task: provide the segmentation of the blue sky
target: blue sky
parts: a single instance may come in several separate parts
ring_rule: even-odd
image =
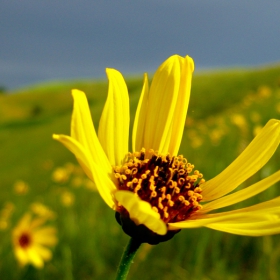
[[[41,82],[64,79],[105,77],[104,68],[109,67],[118,69],[126,75],[155,71],[159,64],[169,56],[176,53],[182,55],[188,54],[194,58],[196,65],[196,69],[252,66],[280,62],[280,0],[258,0],[173,0],[140,0],[127,1],[107,0],[103,1],[81,0],[50,0],[46,1],[34,0],[15,1],[9,0],[2,0],[0,6],[0,32],[1,36],[0,59],[0,84],[10,89]]]

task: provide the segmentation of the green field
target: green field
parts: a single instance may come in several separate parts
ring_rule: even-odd
[[[53,133],[69,134],[72,106],[71,88],[77,88],[86,92],[96,128],[107,94],[107,81],[80,80],[76,81],[48,83],[25,88],[9,94],[0,94],[0,245],[0,280],[25,279],[61,279],[65,280],[80,279],[114,279],[115,272],[124,247],[129,239],[122,231],[114,217],[114,212],[108,208],[79,168],[73,155],[51,137]],[[280,117],[280,65],[265,68],[208,72],[195,74],[193,81],[192,91],[187,120],[180,152],[203,173],[206,180],[212,178],[232,162],[249,143],[262,126],[270,119]],[[202,228],[182,231],[169,241],[155,246],[144,244],[137,253],[128,278],[137,280],[206,279],[220,280],[263,279],[277,280],[280,276],[280,236],[270,236],[254,238],[233,235]],[[20,268],[12,252],[11,231],[21,216],[28,211],[33,203],[42,203],[56,213],[56,219],[50,222],[58,229],[59,243],[54,247],[52,260],[46,263],[44,269],[37,270],[30,267]],[[142,85],[142,77],[128,78],[126,78],[130,96],[131,120],[133,119]],[[241,187],[247,186],[279,170],[280,150],[279,148],[268,164]],[[280,183],[247,202],[234,206],[239,207],[272,198],[280,194]],[[12,209],[7,216],[7,209]]]

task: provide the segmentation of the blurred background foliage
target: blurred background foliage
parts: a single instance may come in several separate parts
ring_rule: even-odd
[[[0,270],[1,280],[22,279],[114,279],[115,272],[123,250],[129,239],[123,232],[115,220],[113,211],[106,206],[96,191],[95,185],[87,179],[71,153],[51,138],[53,133],[69,134],[73,102],[70,92],[72,88],[77,88],[86,92],[90,106],[94,123],[96,127],[107,95],[107,81],[79,80],[75,81],[48,83],[24,88],[8,94],[4,90],[0,97]],[[280,117],[280,66],[272,66],[266,68],[222,71],[199,73],[194,76],[191,97],[185,129],[180,151],[208,180],[220,172],[237,157],[269,119]],[[170,241],[154,246],[143,244],[137,254],[128,278],[145,280],[156,279],[227,279],[231,280],[252,279],[279,279],[280,243],[280,236],[269,236],[256,238],[237,236],[208,229],[183,230]],[[53,252],[53,257],[41,271],[30,267],[19,267],[13,254],[11,240],[11,230],[26,211],[38,212],[43,215],[53,213],[53,225],[57,228],[59,241]],[[135,112],[142,85],[142,77],[127,77],[127,82],[130,98],[132,127]],[[242,189],[279,169],[280,153],[279,149],[264,168],[241,186]],[[280,194],[279,183],[257,197],[233,207],[240,207],[272,198]]]

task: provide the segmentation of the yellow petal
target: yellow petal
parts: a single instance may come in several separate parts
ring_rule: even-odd
[[[127,87],[121,73],[113,69],[106,69],[107,74],[109,81],[108,97],[103,110],[99,124],[98,137],[105,152],[110,162],[113,166],[121,164],[125,156],[128,152],[129,124],[129,101]]]
[[[99,166],[94,163],[93,164],[93,171],[94,181],[99,192],[104,201],[105,201],[110,208],[114,208],[115,203],[112,196],[113,193],[116,189],[116,185],[115,181],[116,179],[112,173],[110,174],[106,174]]]
[[[144,147],[144,142],[145,126],[147,113],[148,97],[149,89],[148,80],[148,76],[146,73],[144,76],[144,81],[142,90],[140,98],[138,104],[135,116],[132,135],[132,152],[139,151]]]
[[[20,229],[20,230],[25,229],[29,229],[31,221],[31,215],[30,213],[26,213],[20,220],[18,223],[16,228],[15,229],[15,230]]]
[[[258,222],[262,221],[267,220],[271,217],[271,215],[263,214],[261,215],[257,213],[246,213],[244,212],[240,213],[236,213],[229,211],[230,212],[225,212],[221,213],[204,215],[199,216],[195,216],[191,219],[185,221],[174,223],[170,223],[168,224],[171,230],[173,229],[190,228],[195,228],[223,222],[244,222],[242,221]]]
[[[114,182],[114,178],[112,172],[112,166],[110,172],[103,170],[103,166],[101,166],[91,160],[89,153],[85,150],[83,146],[73,138],[63,135],[53,135],[53,138],[59,141],[67,147],[76,157],[88,177],[94,181],[101,196],[108,206],[112,208],[114,204],[114,202],[111,195],[112,191],[116,189]]]
[[[56,236],[52,236],[52,235],[50,236],[41,236],[35,237],[34,235],[34,242],[38,243],[39,244],[49,246],[53,246],[57,244],[58,240]]]
[[[165,235],[167,232],[167,227],[165,223],[160,219],[160,215],[154,211],[149,203],[140,199],[137,195],[131,192],[127,191],[115,191],[115,197],[118,202],[129,212],[130,218],[137,225],[143,224],[152,231],[160,235]]]
[[[36,218],[32,220],[30,224],[30,230],[36,229],[37,228],[44,224],[46,221],[46,219],[44,218]]]
[[[256,223],[248,223],[244,224],[244,223],[240,224],[236,223],[237,224],[213,224],[207,225],[207,227],[213,229],[229,233],[248,236],[263,236],[268,235],[279,234],[280,232],[280,219],[279,219],[275,221],[268,221]]]
[[[56,234],[56,230],[54,227],[48,226],[50,227],[46,227],[38,229],[33,231],[33,241],[38,244],[52,246],[56,244],[58,240],[57,239]]]
[[[218,175],[201,186],[203,190],[203,201],[213,200],[218,198],[232,191],[233,190],[250,177],[257,172],[260,168],[264,166],[274,153],[277,148],[279,144],[280,138],[280,121],[276,120],[270,120],[237,159],[232,162],[227,168]]]
[[[36,251],[39,256],[45,261],[47,261],[51,259],[52,257],[52,253],[49,249],[38,244],[37,243],[35,247],[34,245],[34,251]]]
[[[69,150],[75,155],[77,160],[81,166],[88,177],[93,181],[93,177],[91,165],[92,159],[90,153],[75,139],[71,137],[64,135],[58,135],[54,134],[52,138],[60,142]]]
[[[27,249],[26,248],[26,253],[28,257],[30,263],[32,263],[35,267],[39,268],[43,268],[44,264],[42,257],[40,256],[38,252],[35,248],[36,247],[31,247]]]
[[[101,165],[104,170],[109,171],[111,168],[110,164],[104,152],[96,134],[93,124],[88,104],[85,94],[81,91],[74,89],[76,90],[72,90],[72,94],[74,101],[74,105],[71,124],[71,136],[81,144],[87,152],[90,157],[90,160],[92,160],[98,164]]]
[[[251,206],[240,209],[224,212],[212,214],[203,214],[199,213],[199,211],[194,214],[191,219],[182,222],[174,223],[169,224],[171,229],[184,228],[192,228],[204,226],[211,227],[214,225],[217,230],[218,225],[226,225],[228,228],[231,225],[238,225],[240,229],[242,224],[245,229],[247,224],[251,224],[251,229],[253,229],[253,224],[257,223],[255,228],[260,229],[260,225],[265,224],[269,226],[267,227],[274,225],[277,220],[280,228],[280,197],[277,198]],[[221,226],[218,227],[221,228]]]
[[[25,250],[24,250],[20,247],[15,247],[14,252],[17,259],[20,264],[20,265],[24,266],[24,265],[28,264],[29,260],[28,255],[27,255]]]
[[[280,197],[276,197],[276,198],[263,202],[250,206],[243,208],[230,211],[232,213],[246,213],[251,212],[262,214],[262,213],[271,214],[276,214],[280,215]]]
[[[203,212],[207,212],[224,207],[238,203],[256,195],[265,190],[277,182],[280,181],[280,169],[279,171],[268,177],[256,183],[251,186],[233,193],[226,196],[210,202],[204,205],[202,210],[200,211]]]
[[[188,57],[185,58],[175,55],[169,58],[159,67],[154,76],[149,93],[149,97],[147,109],[147,114],[145,127],[144,146],[147,150],[151,148],[159,151],[159,153],[169,153],[173,155],[177,154],[180,145],[188,106],[190,91],[190,84],[192,72],[194,67],[193,60]]]
[[[164,146],[167,151],[172,155],[177,155],[179,150],[184,129],[189,102],[190,97],[191,89],[192,74],[194,70],[194,63],[192,59],[188,56],[184,57],[186,58],[180,60],[181,72],[181,78],[179,91],[178,98],[176,105],[172,122],[169,132],[170,136],[168,137],[170,140],[165,142]]]
[[[43,227],[33,230],[33,232],[39,235],[46,235],[48,236],[56,234],[57,232],[56,228],[52,226],[46,226],[44,227]]]

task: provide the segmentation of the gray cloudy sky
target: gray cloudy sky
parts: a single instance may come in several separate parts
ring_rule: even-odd
[[[274,0],[162,0],[127,0],[123,1],[111,0],[96,1],[92,0],[48,0],[44,1],[36,0],[2,0],[0,6],[0,32],[1,36],[0,57],[0,84],[10,89],[43,81],[63,79],[97,77],[105,77],[104,67],[113,67],[126,74],[148,72],[153,72],[161,62],[169,56],[175,53],[182,55],[188,54],[194,58],[197,69],[218,67],[249,66],[280,62],[280,0]]]

